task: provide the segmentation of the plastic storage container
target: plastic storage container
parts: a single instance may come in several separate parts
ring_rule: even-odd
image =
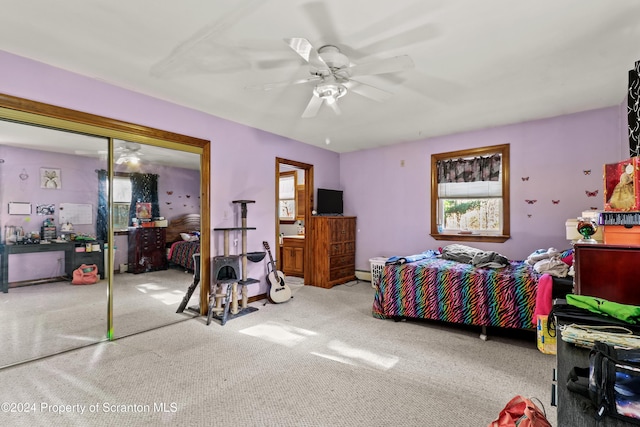
[[[384,257],[375,257],[370,259],[371,271],[371,282],[373,289],[377,289],[380,280],[382,275],[384,266],[388,258]]]

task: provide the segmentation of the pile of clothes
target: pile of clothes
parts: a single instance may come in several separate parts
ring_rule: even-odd
[[[530,265],[532,265],[535,271],[541,274],[548,274],[557,277],[565,277],[570,274],[570,267],[572,264],[572,254],[568,255],[564,252],[558,250],[552,247],[548,249],[538,249],[529,256],[526,261]]]
[[[493,251],[486,251],[460,244],[452,244],[444,247],[442,250],[441,258],[454,261],[473,265],[474,267],[489,268],[501,268],[509,265],[509,261],[505,256]]]

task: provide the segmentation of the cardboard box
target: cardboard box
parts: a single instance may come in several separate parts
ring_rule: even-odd
[[[607,225],[599,227],[603,230],[604,244],[640,245],[640,225],[635,225],[631,226],[627,225]]]
[[[627,160],[616,163],[604,165],[604,211],[636,211],[640,210],[640,200],[639,193],[640,189],[639,178],[639,157],[634,157]]]

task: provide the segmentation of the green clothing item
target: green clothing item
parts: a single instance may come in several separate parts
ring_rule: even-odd
[[[600,298],[590,296],[567,294],[566,299],[568,304],[580,308],[585,309],[591,312],[612,317],[630,324],[636,324],[640,323],[640,306],[629,305],[613,302]]]

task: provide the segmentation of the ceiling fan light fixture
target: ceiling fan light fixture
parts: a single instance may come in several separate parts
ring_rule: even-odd
[[[117,159],[116,164],[121,165],[119,164],[127,163],[134,164],[138,164],[140,160],[140,158],[134,154],[123,154]]]
[[[141,144],[134,142],[127,141],[117,149],[120,153],[120,154],[116,161],[116,165],[125,164],[136,165],[140,163],[141,157],[144,154],[139,151],[141,148]]]
[[[343,96],[347,93],[347,89],[344,85],[340,84],[332,83],[324,83],[316,86],[313,91],[314,95],[323,100],[330,102],[335,102],[339,98]]]

